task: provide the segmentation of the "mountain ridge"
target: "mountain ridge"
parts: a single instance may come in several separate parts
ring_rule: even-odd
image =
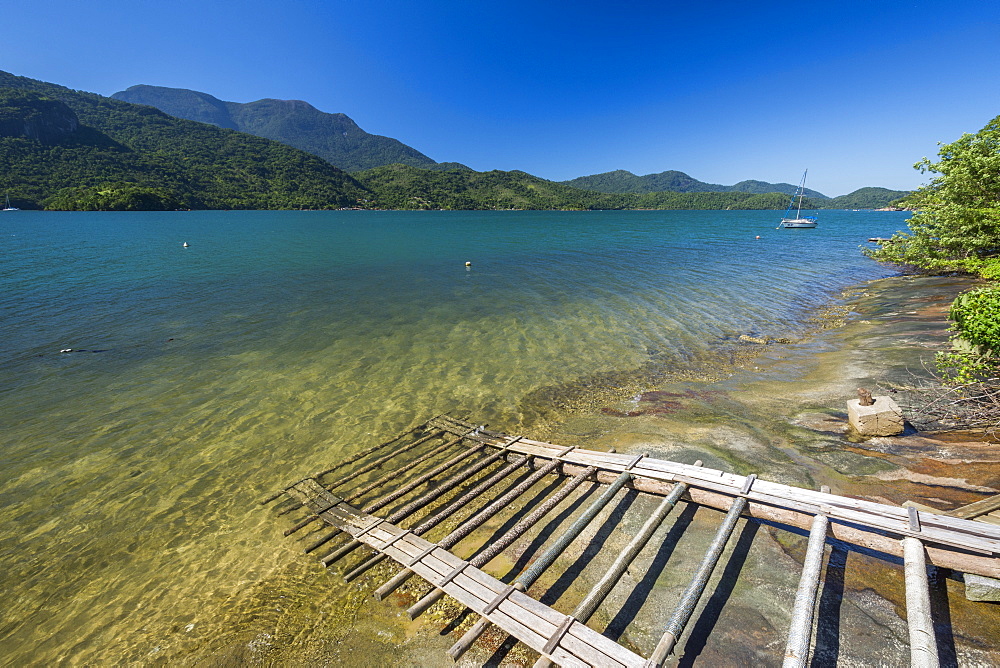
[[[348,174],[313,155],[272,140],[167,115],[159,110],[0,71],[0,163],[3,167],[4,188],[21,208],[92,209],[191,208],[229,209],[338,208],[358,204],[371,194]]]
[[[207,93],[186,89],[139,84],[112,94],[113,99],[151,106],[173,116],[235,130],[278,141],[313,154],[346,171],[353,172],[397,163],[429,169],[438,168],[440,164],[417,150],[393,138],[368,133],[346,114],[322,112],[306,101],[266,98],[246,103],[223,101]],[[445,168],[465,168],[457,163],[446,163]]]
[[[774,184],[757,180],[745,180],[731,186],[703,182],[677,170],[672,170],[640,176],[626,170],[613,170],[613,171],[578,177],[561,183],[586,190],[616,194],[633,193],[641,194],[655,192],[744,192],[754,194],[777,192],[790,195],[797,193],[797,186],[786,183]],[[808,198],[829,199],[822,193],[807,188],[803,191]]]

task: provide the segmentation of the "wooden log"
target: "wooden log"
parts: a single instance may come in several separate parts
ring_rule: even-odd
[[[460,484],[467,479],[503,456],[503,452],[498,452],[466,469],[421,497],[408,504],[388,517],[387,521],[395,524]],[[322,560],[327,567],[334,561],[338,560],[358,547],[362,545],[361,541],[354,539]],[[349,581],[361,573],[351,571],[352,577],[344,577]],[[372,512],[371,506],[363,511],[367,513]],[[473,450],[484,446],[482,444]]]
[[[548,464],[537,470],[520,483],[481,510],[436,544],[445,550],[449,549],[514,501],[543,477],[553,471],[561,462],[554,458]],[[404,570],[383,587],[387,586],[402,577],[400,584],[410,575],[404,575],[408,569]]]
[[[348,459],[342,461],[332,467],[317,473],[309,477],[318,479],[323,476],[355,462],[413,433],[424,429],[428,423],[424,423],[414,427],[409,430],[375,446],[369,448],[359,453]],[[265,505],[279,498],[297,483],[294,483],[260,501],[260,505]]]
[[[704,591],[710,576],[716,566],[741,514],[747,503],[746,497],[741,496],[735,499],[693,578],[667,623],[662,636],[647,664],[651,667],[660,668],[672,650],[677,640],[683,631]]]
[[[823,502],[834,501],[840,503],[856,502],[859,508],[882,505],[869,502],[788,487],[789,492],[802,492],[808,503],[799,503],[793,498],[769,497],[767,502],[749,499],[745,511],[748,516],[794,527],[809,530],[816,513],[822,511]],[[852,519],[838,519],[829,514],[831,536],[838,540],[898,558],[903,557],[899,531],[906,531],[905,509],[899,508],[898,532],[868,525],[855,513]],[[1000,559],[996,559],[997,552],[977,552],[960,545],[949,546],[924,543],[927,561],[935,566],[1000,579]],[[671,474],[673,478],[689,483],[688,500],[698,504],[722,510],[728,509],[739,490],[727,485],[714,485],[718,489],[708,488],[707,473],[697,478],[687,475]],[[645,460],[638,468],[630,487],[636,490],[662,496],[669,493],[673,485],[662,477],[649,477],[657,469],[683,470],[689,473],[693,466],[657,460]],[[594,475],[599,482],[608,483],[614,480],[615,474],[605,469]],[[563,470],[570,475],[581,468],[579,464],[567,463]],[[782,486],[760,480],[758,487],[769,489]],[[566,458],[571,460],[577,458],[579,450]],[[728,494],[718,490],[732,490]]]
[[[351,502],[356,500],[368,493],[383,486],[389,482],[400,478],[400,472],[397,470],[388,472],[379,478],[353,493],[345,498],[346,501]],[[462,437],[457,437],[442,444],[412,461],[406,463],[406,468],[411,469],[429,460],[462,441]]]
[[[476,568],[482,567],[497,556],[525,533],[546,515],[596,471],[596,467],[590,467],[568,481],[554,494],[549,497],[539,506],[533,510],[502,536],[491,543],[468,562]],[[413,620],[444,595],[443,589],[438,588],[425,596],[408,610],[409,617]]]
[[[527,462],[527,458],[523,458],[510,463],[505,467],[498,471],[427,520],[411,531],[415,534],[420,535],[432,528],[477,497],[497,484]],[[413,573],[411,569],[405,568],[374,592],[374,597],[380,601],[404,583]],[[363,565],[369,567],[374,563]]]
[[[502,457],[504,453],[498,452],[485,459],[463,470],[438,487],[410,503],[389,517],[390,522],[395,523],[407,517],[417,510],[465,481]],[[370,568],[384,559],[384,554],[377,554],[343,575],[345,581],[350,581],[358,577]],[[431,527],[414,529],[413,533],[420,535]],[[463,504],[452,504],[457,511]],[[442,520],[448,515],[444,515],[437,522]]]
[[[589,505],[575,522],[527,569],[514,581],[523,592],[527,590],[590,523],[597,515],[631,479],[631,472],[625,471],[619,475],[615,482],[604,491],[601,496]],[[477,625],[472,628],[448,651],[455,660],[464,653],[487,628],[487,624]]]
[[[435,431],[402,448],[383,456],[353,472],[351,475],[333,483],[325,486],[329,492],[357,477],[380,467],[387,462],[403,453],[413,449],[434,438],[442,436],[445,432],[443,431]]]
[[[504,455],[502,450],[471,466],[427,494],[412,502],[389,517],[389,521],[398,522],[453,488],[469,477],[491,464]],[[442,471],[480,450],[484,445],[480,444],[466,452],[462,453],[411,483],[401,488],[405,494]],[[322,560],[326,566],[361,545],[355,539],[336,552],[330,554]],[[365,507],[364,512],[370,513],[399,498],[400,489]],[[319,544],[315,544],[306,550],[307,553],[338,535],[339,529],[325,537]],[[508,443],[516,442],[521,437],[516,437]]]
[[[824,553],[825,542],[829,524],[825,515],[816,514],[810,532],[802,572],[793,607],[790,626],[782,668],[804,668],[808,655],[815,611],[815,604]]]
[[[904,555],[904,569],[907,617],[910,644],[911,666],[915,668],[936,668],[939,664],[936,641],[930,607],[929,587],[926,563],[923,545],[917,538],[907,537],[902,540]]]
[[[689,487],[686,483],[677,483],[670,494],[665,497],[605,574],[577,606],[570,616],[585,624],[613,589],[621,577],[668,515]],[[543,655],[535,663],[533,668],[547,668],[552,665],[550,658]],[[458,659],[452,652],[459,648],[457,643],[449,652],[453,659]],[[695,465],[701,465],[700,461]]]
[[[431,439],[442,435],[448,432],[438,431],[421,438],[407,446],[382,457],[377,460],[366,465],[348,477],[339,481],[333,483],[324,487],[330,492],[353,478],[368,472],[379,467],[386,462],[402,453],[412,449]],[[302,507],[302,504],[297,504],[278,514],[283,515]],[[305,480],[319,478],[306,478]]]
[[[413,480],[400,488],[365,507],[364,511],[370,513],[378,510],[404,496],[418,487],[470,457],[480,452],[487,446],[483,444],[479,444],[463,452]]]

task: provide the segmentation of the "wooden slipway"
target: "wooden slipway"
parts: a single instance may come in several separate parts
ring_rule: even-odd
[[[535,668],[556,664],[566,666],[660,666],[666,661],[691,618],[740,518],[809,530],[810,535],[784,656],[785,667],[807,665],[826,543],[839,541],[903,561],[912,666],[937,666],[937,648],[929,603],[928,565],[1000,579],[1000,526],[906,507],[897,507],[784,485],[704,467],[656,459],[640,453],[615,453],[560,446],[492,431],[467,420],[440,416],[293,484],[262,501],[264,505],[282,499],[276,510],[281,516],[296,512],[303,517],[284,532],[287,536],[311,526],[306,552],[320,552],[323,565],[330,566],[364,545],[367,549],[358,563],[345,567],[344,578],[351,581],[379,562],[391,558],[402,570],[374,593],[383,599],[414,574],[433,586],[432,591],[408,610],[412,619],[447,594],[480,616],[480,620],[448,652],[456,660],[493,624],[540,654]],[[724,520],[675,609],[664,617],[663,634],[651,657],[643,658],[587,626],[587,622],[678,502],[693,503],[727,512]],[[660,498],[659,504],[598,583],[569,615],[544,605],[525,593],[624,487]],[[602,491],[562,533],[546,537],[545,549],[510,583],[502,582],[480,569],[520,538],[584,483],[600,483]],[[515,503],[542,479],[551,482],[555,475],[564,481],[542,500],[523,508],[515,525],[464,561],[450,549]],[[433,543],[423,537],[440,524],[453,529]]]

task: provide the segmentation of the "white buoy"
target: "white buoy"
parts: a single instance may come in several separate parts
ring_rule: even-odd
[[[470,267],[472,265],[471,261],[466,261],[465,264],[466,267]]]
[[[186,248],[189,247],[189,246],[188,242],[183,242],[182,246]]]

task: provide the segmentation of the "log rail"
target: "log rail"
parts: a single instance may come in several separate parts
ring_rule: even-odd
[[[783,666],[806,666],[817,589],[821,576],[824,543],[835,540],[903,559],[913,665],[933,666],[937,660],[927,589],[927,564],[1000,579],[1000,526],[952,516],[877,503],[760,480],[755,474],[741,475],[632,453],[602,452],[547,443],[491,431],[472,422],[442,415],[312,476],[305,477],[261,501],[264,505],[284,498],[277,509],[279,516],[304,508],[309,514],[283,533],[291,535],[319,520],[333,531],[306,547],[307,553],[346,533],[346,541],[320,560],[328,567],[363,545],[376,552],[345,572],[350,581],[387,557],[404,568],[375,591],[377,599],[388,595],[414,574],[434,588],[407,612],[413,619],[446,594],[482,617],[448,653],[457,661],[491,623],[540,653],[537,668],[555,663],[566,666],[661,666],[680,638],[739,519],[746,517],[810,531],[808,553],[792,619]],[[727,512],[711,547],[666,626],[652,658],[645,659],[586,626],[586,622],[679,499]],[[624,487],[665,498],[605,576],[570,616],[534,600],[526,591]],[[512,584],[506,584],[479,569],[537,524],[587,479],[608,487]],[[515,502],[545,476],[565,475],[565,484],[467,562],[449,549]],[[485,499],[487,504],[435,543],[421,536],[471,503]],[[386,487],[389,491],[357,508],[351,502]],[[372,513],[398,500],[402,505],[383,518]],[[432,503],[453,489],[456,495],[438,508]],[[357,491],[332,491],[353,482]],[[417,522],[410,520],[420,510],[429,513]],[[339,477],[330,483],[322,480],[336,471]]]

